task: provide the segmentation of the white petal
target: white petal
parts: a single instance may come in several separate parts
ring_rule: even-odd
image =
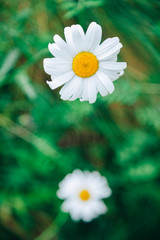
[[[83,38],[79,29],[80,28],[76,26],[78,25],[72,25],[71,27],[72,41],[72,45],[76,52],[77,53],[81,51],[82,51],[83,47]]]
[[[61,89],[59,93],[60,93],[62,99],[67,100],[71,97],[71,92],[70,87],[71,89],[73,84],[74,86],[74,82],[72,77],[72,80],[71,80],[64,85]]]
[[[74,100],[80,96],[83,88],[83,79],[80,78],[76,76],[74,76],[72,80],[65,84],[60,91],[61,97],[64,100]]]
[[[84,81],[82,93],[82,96],[80,100],[81,101],[88,101],[89,100],[88,91],[88,78],[85,78],[83,79]]]
[[[74,54],[74,55],[79,52],[83,50],[84,34],[83,30],[80,25],[73,25],[70,27],[66,27],[64,30],[65,37],[67,42],[72,49]]]
[[[70,208],[70,210],[71,218],[75,221],[77,221],[81,219],[81,217],[83,210],[83,206],[80,202],[76,201],[78,202],[72,202],[72,208]]]
[[[115,52],[112,56],[107,59],[107,61],[114,62],[118,61],[117,60],[117,55],[119,54],[120,50],[119,50]],[[106,61],[105,59],[104,61]],[[102,59],[102,61],[103,61],[103,60]]]
[[[77,221],[81,219],[80,214],[81,216],[81,212],[79,210],[78,212],[76,208],[75,212],[74,210],[70,212],[71,216],[71,218],[75,221]]]
[[[54,43],[50,44],[52,43],[49,43],[48,48],[52,55],[58,58],[64,58],[65,54],[60,50],[58,46]]]
[[[65,59],[59,58],[45,58],[45,61],[49,64],[54,64],[52,65],[56,67],[55,68],[59,67],[60,69],[62,66],[62,64],[66,66],[70,65],[71,67],[72,65],[72,61],[71,60],[69,61]]]
[[[71,48],[70,47],[60,36],[56,34],[57,35],[54,35],[53,39],[58,47],[59,47],[62,51],[63,52],[68,56],[66,57],[72,57],[73,53]]]
[[[85,39],[85,35],[83,29],[80,25],[76,24],[75,26],[74,24],[74,28],[77,30],[75,31],[79,31],[79,35],[78,32],[77,33],[78,42],[76,43],[77,47],[76,51],[78,48],[80,52],[81,51],[84,51],[84,47],[85,41],[84,43]],[[73,34],[72,32],[72,36],[73,38]],[[74,42],[74,39],[73,40]]]
[[[108,95],[108,91],[104,84],[99,80],[97,76],[95,77],[97,90],[102,96],[104,96]]]
[[[83,29],[80,25],[76,24],[76,26],[80,33],[83,40],[84,40],[85,35]]]
[[[94,22],[92,22],[89,26],[86,33],[85,42],[85,49],[86,51],[90,51],[92,52],[100,43],[102,35],[102,31],[101,26],[97,24]]]
[[[99,61],[103,61],[108,59],[114,57],[116,52],[121,48],[122,48],[122,44],[120,43],[119,43],[114,46],[114,47],[107,50],[105,50],[107,51],[97,56],[97,58]]]
[[[117,55],[119,54],[120,50],[116,52],[114,56],[108,59],[107,61],[116,62],[117,60]]]
[[[100,71],[96,71],[98,72],[96,73],[98,78],[103,84],[107,89],[110,94],[114,91],[114,86],[112,82],[107,75],[103,73],[103,72],[99,70]]]
[[[66,67],[71,67],[72,69],[72,61],[70,61],[60,58],[45,58],[44,61],[44,66],[50,67],[55,69],[59,68],[60,69],[63,67],[61,66]]]
[[[107,209],[106,205],[100,200],[96,201],[98,200],[94,200],[89,202],[88,201],[88,205],[87,203],[85,207],[84,205],[84,208],[81,214],[82,216],[82,220],[86,222],[89,222],[100,215],[106,213]]]
[[[108,197],[111,195],[111,190],[105,177],[103,177],[96,171],[95,171],[91,173],[90,174],[87,179],[86,182],[87,180],[88,187],[90,190],[91,195],[93,199],[100,199]]]
[[[101,44],[95,49],[94,54],[97,56],[104,53],[104,52],[109,50],[109,49],[113,47],[119,42],[119,38],[117,37],[113,37],[115,38],[109,38],[102,42],[102,44]]]
[[[56,78],[52,78],[52,77],[51,75],[52,81],[47,81],[47,83],[53,91],[53,89],[55,89],[64,84],[70,80],[71,80],[74,75],[73,71],[68,71],[68,72],[63,74]]]
[[[100,67],[105,69],[112,70],[119,70],[119,71],[126,68],[127,64],[126,66],[126,62],[110,62],[106,61],[104,62],[100,62],[99,65]]]
[[[72,63],[73,62],[69,61],[59,58],[46,58],[45,60],[44,58],[43,64],[45,72],[50,75],[54,75],[56,70],[57,73],[58,69],[61,73],[61,71],[63,72],[67,70],[68,70],[68,71],[72,69]]]
[[[69,212],[72,206],[72,201],[68,200],[65,200],[62,205],[62,207],[61,205],[62,211],[67,212]]]
[[[96,202],[96,207],[94,207],[94,211],[98,214],[97,215],[106,213],[107,209],[107,208],[103,201],[100,200]]]
[[[107,70],[103,68],[99,68],[99,70],[103,72],[113,81],[117,80],[118,78],[124,74],[124,73],[123,69],[122,71],[112,70]]]
[[[63,74],[68,72],[69,71],[71,70],[68,68],[63,67],[65,68],[63,68],[62,66],[62,69],[53,69],[48,72],[48,74],[52,76],[52,78],[54,78],[58,77]]]
[[[94,103],[95,102],[97,97],[97,93],[95,79],[95,75],[93,76],[88,79],[88,91],[89,103]]]
[[[119,77],[123,75],[124,73],[123,69],[119,74]]]
[[[82,212],[81,213],[81,219],[85,222],[89,222],[93,220],[93,219],[97,217],[97,214],[95,214],[92,208],[91,204],[87,206],[86,206]]]
[[[76,77],[75,82],[76,80],[76,85],[74,89],[73,96],[68,100],[72,101],[76,100],[76,99],[81,97],[83,88],[84,83],[83,85],[83,81],[84,82],[82,78],[75,76]]]
[[[71,27],[65,27],[64,29],[64,33],[66,41],[70,46],[72,46],[72,42],[71,33]]]
[[[119,72],[116,77],[115,77],[110,80],[115,81],[116,80],[124,74],[124,71],[123,70]]]

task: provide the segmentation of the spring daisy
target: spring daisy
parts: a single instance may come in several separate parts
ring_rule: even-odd
[[[88,222],[97,217],[98,215],[103,214],[107,211],[107,207],[101,199],[109,197],[111,194],[111,190],[108,185],[106,178],[101,176],[98,171],[91,172],[85,171],[83,172],[79,170],[75,170],[72,174],[68,174],[64,179],[59,185],[59,190],[57,191],[57,195],[60,199],[64,199],[64,201],[62,205],[62,211],[70,213],[72,219],[76,221],[80,220],[80,219],[86,222]]]
[[[114,90],[114,86],[113,81],[114,81],[124,74],[123,70],[127,67],[125,62],[117,62],[117,56],[121,49],[122,45],[119,41],[118,37],[109,38],[104,41],[100,44],[101,39],[102,35],[102,31],[101,26],[94,22],[92,22],[89,26],[85,35],[81,26],[77,24],[70,27],[65,27],[64,32],[66,42],[58,35],[54,35],[53,39],[55,43],[49,43],[48,49],[55,58],[48,58],[44,59],[44,69],[47,74],[51,75],[51,81],[47,81],[47,83],[51,89],[55,89],[63,85],[60,91],[61,98],[64,100],[68,100],[72,101],[78,98],[82,101],[89,101],[89,103],[94,103],[96,100],[98,91],[102,96],[110,95]]]

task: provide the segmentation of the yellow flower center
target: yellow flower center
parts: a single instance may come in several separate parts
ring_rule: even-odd
[[[80,77],[85,78],[89,77],[95,74],[99,67],[99,63],[95,55],[89,52],[80,52],[73,58],[72,67],[72,68],[76,75]]]
[[[86,201],[90,198],[90,195],[88,191],[87,190],[83,190],[82,192],[81,190],[79,197],[80,195],[81,200]]]

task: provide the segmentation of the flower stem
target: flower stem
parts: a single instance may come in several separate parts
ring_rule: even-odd
[[[63,226],[67,220],[68,219],[68,215],[61,212],[60,212],[54,221],[49,225],[47,229],[42,232],[39,236],[34,239],[35,240],[49,240],[53,239],[53,238],[60,230]]]

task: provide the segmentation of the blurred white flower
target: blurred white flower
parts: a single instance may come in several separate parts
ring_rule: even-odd
[[[72,174],[68,174],[64,179],[59,185],[59,190],[57,191],[57,195],[60,199],[64,199],[64,201],[62,205],[62,211],[70,213],[72,219],[76,221],[80,220],[81,219],[86,222],[88,222],[97,217],[98,215],[103,214],[107,211],[107,207],[101,199],[109,197],[111,194],[111,190],[108,185],[106,178],[101,176],[97,171],[92,172],[86,171],[83,172],[79,170],[75,170]]]
[[[102,35],[102,31],[101,26],[93,22],[89,26],[85,35],[84,31],[80,25],[73,25],[70,27],[65,27],[64,32],[66,43],[59,35],[55,35],[53,39],[55,43],[49,44],[48,48],[51,53],[56,57],[54,58],[48,58],[44,59],[44,69],[47,74],[51,75],[51,81],[46,81],[52,90],[64,85],[60,91],[61,98],[64,100],[68,100],[72,101],[78,98],[82,101],[88,101],[93,104],[96,100],[98,91],[102,96],[106,96],[109,92],[111,94],[114,90],[114,86],[113,81],[114,81],[124,74],[123,68],[124,70],[126,67],[126,62],[117,62],[117,56],[120,51],[122,45],[119,41],[119,37],[109,38],[100,44],[101,39]]]

